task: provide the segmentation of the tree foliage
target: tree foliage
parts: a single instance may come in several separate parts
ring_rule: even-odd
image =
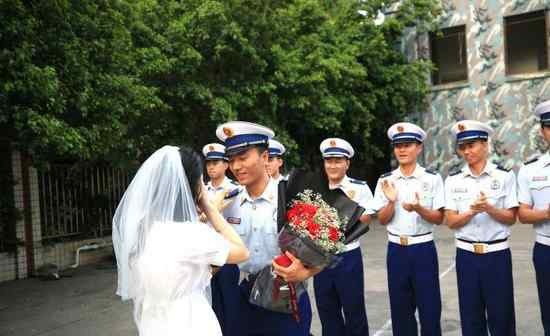
[[[278,137],[290,150],[289,160],[294,164],[315,166],[319,160],[318,144],[327,136],[340,136],[349,140],[356,147],[359,162],[371,164],[386,151],[385,132],[387,126],[420,103],[425,95],[428,64],[422,61],[408,62],[398,46],[407,26],[429,27],[437,14],[436,2],[431,0],[403,0],[395,15],[387,16],[383,24],[377,26],[373,21],[379,11],[393,5],[388,1],[370,0],[365,2],[313,0],[106,0],[86,1],[64,0],[35,1],[1,0],[0,55],[0,126],[20,149],[31,154],[36,162],[56,159],[85,160],[106,160],[119,163],[142,159],[157,147],[167,143],[190,145],[198,149],[207,142],[216,141],[214,130],[218,123],[237,119],[258,122],[274,128]]]

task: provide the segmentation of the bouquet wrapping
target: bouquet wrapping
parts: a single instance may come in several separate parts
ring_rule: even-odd
[[[275,259],[276,263],[284,267],[290,266],[292,262],[284,253],[288,251],[297,258],[307,267],[326,267],[332,263],[336,255],[344,249],[345,237],[341,220],[336,209],[327,204],[320,194],[307,189],[297,195],[291,203],[286,215],[286,223],[279,234],[279,246],[283,253]],[[261,306],[269,310],[293,314],[294,318],[299,322],[298,299],[305,291],[305,286],[301,283],[287,282],[274,274],[271,265],[262,269],[255,281],[250,299],[251,303]]]

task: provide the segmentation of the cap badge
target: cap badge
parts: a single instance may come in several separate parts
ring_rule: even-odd
[[[458,128],[460,132],[462,132],[467,128],[462,124],[458,124]]]
[[[401,133],[404,132],[404,127],[402,126],[397,126],[397,131]]]
[[[214,151],[214,147],[215,146],[211,145],[208,147],[209,151]]]
[[[330,146],[335,147],[336,147],[336,141],[334,140],[330,140]]]
[[[234,134],[233,130],[231,128],[225,127],[223,129],[223,133],[228,137],[232,137]]]

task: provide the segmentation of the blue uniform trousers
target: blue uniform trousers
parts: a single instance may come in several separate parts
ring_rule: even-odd
[[[360,248],[355,249],[339,254],[342,258],[338,264],[332,268],[326,268],[314,277],[314,285],[316,302],[322,327],[322,336],[344,336],[359,335],[364,336],[369,334],[364,294],[364,280],[362,254]]]
[[[441,301],[439,277],[438,259],[434,241],[406,246],[402,246],[391,242],[388,243],[387,259],[388,280],[393,336],[418,336],[418,330],[415,312],[417,308],[421,327],[421,335],[441,335]]]
[[[241,282],[240,287],[241,292],[239,309],[239,331],[238,335],[243,336],[309,336],[312,314],[309,298],[307,293],[302,294],[298,301],[300,323],[296,322],[292,314],[273,312],[249,303],[249,298],[253,283],[245,279]]]
[[[213,277],[211,281],[212,297],[212,306],[215,313],[220,324],[223,336],[238,336],[237,330],[235,329],[238,322],[238,318],[240,299],[240,289],[238,284],[239,280],[239,269],[237,265],[226,264],[220,268],[218,272]]]
[[[457,248],[456,257],[456,267],[462,332],[463,336],[488,336],[487,325],[491,335],[506,336],[516,336],[516,334],[511,253],[509,249],[483,254],[477,254]]]
[[[533,259],[536,275],[541,315],[545,336],[550,336],[550,247],[539,243],[535,243],[533,254]]]

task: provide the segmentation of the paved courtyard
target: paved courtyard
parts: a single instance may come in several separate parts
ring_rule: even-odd
[[[79,268],[73,276],[56,281],[41,281],[37,279],[30,279],[0,283],[0,336],[48,336],[90,335],[136,336],[131,314],[131,305],[120,301],[114,294],[116,279],[116,272],[108,262]],[[533,231],[529,226],[517,224],[513,229],[511,243],[513,255],[516,314],[518,335],[534,336],[543,334],[540,319],[540,315],[532,262]],[[370,334],[376,336],[391,335],[391,328],[385,264],[386,240],[384,227],[377,225],[363,238],[362,242],[366,274],[366,298],[370,330]],[[454,259],[455,251],[452,234],[446,227],[436,229],[439,258],[443,306],[442,323],[444,336],[461,335],[460,330]],[[317,336],[321,335],[319,321],[316,315],[312,327],[312,333]]]

